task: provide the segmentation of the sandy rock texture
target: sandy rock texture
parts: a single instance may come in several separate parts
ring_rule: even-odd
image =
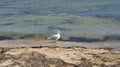
[[[0,67],[120,67],[120,53],[111,52],[111,51],[104,49],[90,49],[82,47],[51,47],[45,46],[47,47],[43,46],[45,47],[36,47],[32,48],[34,47],[18,48],[0,48]]]

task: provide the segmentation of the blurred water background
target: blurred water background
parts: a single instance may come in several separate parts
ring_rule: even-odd
[[[120,0],[0,0],[0,38],[1,40],[5,38],[7,39],[21,38],[27,38],[37,36],[41,37],[45,35],[45,36],[52,33],[58,31],[56,30],[60,30],[61,31],[63,36],[90,38],[99,38],[97,39],[105,38],[103,39],[111,38],[120,40]]]

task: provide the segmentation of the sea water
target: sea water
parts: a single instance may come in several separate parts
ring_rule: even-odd
[[[55,32],[58,30],[62,32],[62,35],[67,36],[77,36],[84,37],[88,36],[93,37],[106,36],[113,35],[117,35],[117,37],[120,37],[120,0],[0,0],[0,33],[13,33],[32,34],[37,34],[42,35],[47,33],[48,34],[54,32]]]

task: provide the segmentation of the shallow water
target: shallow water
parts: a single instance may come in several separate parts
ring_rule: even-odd
[[[104,36],[115,36],[120,37],[120,19],[119,21],[120,15],[120,0],[83,0],[85,1],[79,0],[30,0],[32,1],[26,0],[0,0],[0,33],[13,33],[30,34],[34,34],[45,35],[50,34],[58,30],[60,30],[64,36],[72,36],[83,37],[98,38]]]

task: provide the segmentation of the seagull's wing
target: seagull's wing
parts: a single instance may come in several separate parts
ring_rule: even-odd
[[[57,38],[57,36],[55,35],[51,35],[53,36],[48,37],[48,39],[52,39],[56,40]]]

